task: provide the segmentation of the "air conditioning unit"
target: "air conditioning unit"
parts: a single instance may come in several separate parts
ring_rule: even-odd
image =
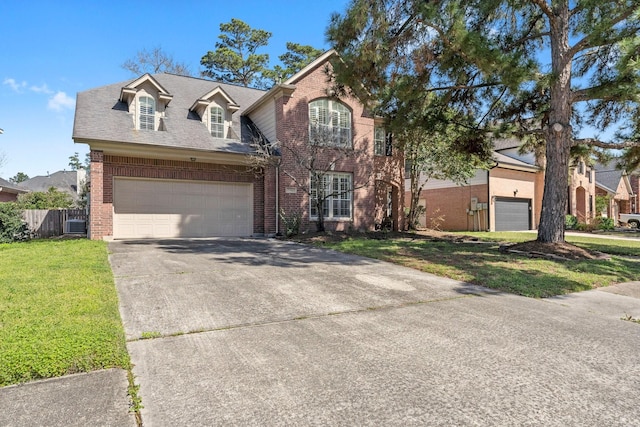
[[[65,232],[68,234],[86,234],[86,220],[75,219],[71,219],[66,221],[65,228]]]

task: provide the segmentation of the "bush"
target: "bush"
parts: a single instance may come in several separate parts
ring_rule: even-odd
[[[284,226],[285,230],[285,236],[288,237],[294,236],[299,234],[302,217],[300,213],[296,212],[291,214],[286,214],[283,208],[280,212],[280,217]]]
[[[46,192],[31,192],[22,194],[18,196],[18,205],[24,209],[65,209],[73,207],[73,198],[67,193],[61,191],[51,186]]]
[[[595,225],[597,229],[602,230],[613,230],[615,227],[615,223],[613,219],[614,218],[599,217],[594,220]]]
[[[22,216],[22,211],[16,203],[6,202],[4,203],[0,203],[0,243],[6,243],[29,240],[31,236],[27,223],[24,220]]]
[[[565,229],[570,230],[572,230],[577,229],[578,223],[577,217],[573,215],[566,215],[565,218]]]

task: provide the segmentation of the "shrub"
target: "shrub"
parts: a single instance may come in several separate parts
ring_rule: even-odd
[[[46,192],[31,192],[19,195],[18,198],[18,204],[24,209],[65,209],[73,207],[73,199],[69,194],[61,191],[51,186]]]
[[[575,225],[575,230],[579,231],[583,231],[590,232],[596,229],[597,227],[594,220],[594,222],[590,223],[590,224],[579,222]]]
[[[290,237],[299,234],[302,217],[300,213],[296,212],[289,214],[284,213],[286,212],[282,208],[280,212],[280,217],[284,226],[285,230],[285,236]]]
[[[577,217],[573,215],[566,215],[565,218],[565,229],[570,230],[572,230],[577,229],[578,223]]]
[[[8,243],[16,241],[23,241],[28,240],[31,236],[27,225],[22,216],[22,211],[16,203],[8,202],[0,203],[0,243]]]
[[[615,223],[613,219],[614,218],[600,217],[594,220],[595,225],[597,229],[602,230],[613,230],[615,227]]]

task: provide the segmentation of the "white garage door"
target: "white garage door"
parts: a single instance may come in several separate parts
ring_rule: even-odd
[[[246,236],[251,236],[253,229],[253,193],[252,184],[236,183],[153,180],[114,178],[113,198],[114,214],[113,220],[114,238],[150,238],[183,237]]]

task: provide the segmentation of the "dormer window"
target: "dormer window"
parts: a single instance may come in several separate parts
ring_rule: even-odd
[[[139,99],[139,130],[155,130],[155,115],[156,107],[155,98],[148,96],[141,96]]]
[[[217,106],[212,106],[210,109],[210,116],[211,136],[218,138],[224,138],[225,136],[224,127],[225,129],[224,111],[221,107]]]
[[[121,91],[119,101],[127,104],[135,129],[142,130],[166,130],[164,119],[167,107],[172,99],[172,95],[167,92],[151,75],[145,74],[122,88]]]

